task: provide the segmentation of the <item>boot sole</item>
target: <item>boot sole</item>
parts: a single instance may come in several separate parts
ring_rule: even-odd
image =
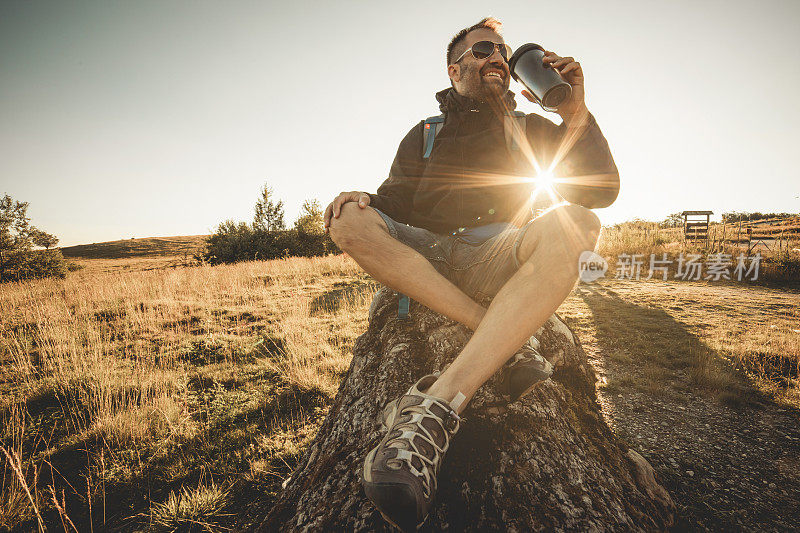
[[[548,360],[549,373],[543,379],[539,379],[533,382],[531,386],[530,386],[515,397],[511,394],[509,382],[510,377],[506,375],[500,385],[500,390],[510,398],[509,403],[513,403],[521,399],[543,383],[550,379],[554,373],[554,369]]]
[[[515,398],[510,400],[510,404],[511,403],[521,400],[523,398],[535,389],[550,379],[550,377],[547,378],[536,382],[518,396]]]
[[[399,530],[403,532],[407,531],[393,521],[384,514],[379,510],[379,512],[385,521],[393,526]],[[429,515],[427,515],[423,521],[423,522],[416,526],[414,530],[417,531],[423,527],[427,521]]]

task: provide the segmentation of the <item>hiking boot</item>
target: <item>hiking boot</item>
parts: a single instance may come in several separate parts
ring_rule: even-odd
[[[503,371],[500,384],[501,391],[510,397],[510,402],[514,402],[521,398],[551,376],[553,372],[553,366],[539,353],[539,341],[533,335],[506,364]]]
[[[424,375],[404,396],[386,406],[383,413],[383,422],[388,432],[379,444],[366,456],[361,474],[364,491],[387,521],[404,531],[415,531],[426,519],[436,492],[439,469],[452,437],[459,429],[460,419],[456,411],[457,406],[442,399],[424,393],[436,380],[438,375]]]

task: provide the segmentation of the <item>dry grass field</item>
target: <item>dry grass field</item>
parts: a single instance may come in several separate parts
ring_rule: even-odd
[[[294,259],[231,265],[122,272],[89,267],[62,279],[4,285],[0,298],[0,337],[2,341],[2,419],[4,467],[0,525],[35,529],[37,520],[57,529],[69,517],[82,532],[93,527],[151,528],[166,531],[195,524],[221,528],[234,519],[236,506],[267,504],[317,426],[349,363],[351,342],[366,327],[366,311],[376,286],[345,256],[314,259]]]
[[[762,257],[759,277],[760,281],[800,284],[800,217],[786,221],[752,222],[740,228],[736,226],[710,223],[707,241],[685,241],[682,227],[672,228],[661,228],[657,222],[635,220],[603,228],[597,250],[613,267],[619,254],[640,254],[647,264],[652,253],[659,259],[665,252],[671,260],[677,260],[679,254],[700,254],[705,259],[711,253],[729,254],[734,262],[740,254],[750,257],[757,253]],[[747,244],[746,231],[749,226],[754,236],[772,236],[773,240],[762,241],[754,237],[752,244]],[[670,269],[671,278],[675,272],[674,265]]]
[[[64,279],[11,283],[0,286],[0,404],[3,474],[0,498],[0,528],[72,530],[224,531],[246,527],[248,518],[262,516],[318,427],[349,364],[351,344],[366,327],[367,309],[377,286],[349,257],[300,258],[217,266],[186,266],[168,250],[150,257],[76,259],[84,267]],[[800,409],[800,294],[795,288],[736,283],[605,280],[593,285],[580,284],[559,310],[578,334],[601,378],[599,385],[605,408],[612,409],[618,399],[635,393],[677,404],[693,394],[733,409],[757,409],[769,405]],[[599,250],[610,256],[622,250],[661,251],[670,244],[649,231],[606,234]],[[614,430],[624,434],[624,420]]]

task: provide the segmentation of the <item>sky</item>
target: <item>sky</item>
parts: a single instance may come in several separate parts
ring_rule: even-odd
[[[418,120],[439,113],[433,93],[448,86],[444,56],[451,35],[489,15],[504,22],[504,39],[514,48],[529,41],[581,62],[585,77],[586,101],[608,142],[620,172],[621,192],[613,206],[595,211],[606,226],[636,217],[655,221],[682,210],[735,211],[800,212],[800,181],[795,161],[800,151],[800,105],[796,95],[800,82],[800,4],[792,1],[694,1],[448,2],[251,2],[159,1],[50,2],[1,0],[0,5],[0,193],[28,203],[32,224],[59,237],[63,246],[128,238],[211,233],[225,218],[250,222],[260,188],[267,183],[284,203],[288,224],[298,216],[303,200],[317,198],[324,207],[342,190],[374,191],[386,177],[399,142]],[[560,118],[517,96],[518,109],[560,122]]]

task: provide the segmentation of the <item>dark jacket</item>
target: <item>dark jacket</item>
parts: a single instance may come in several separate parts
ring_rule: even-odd
[[[509,222],[520,226],[532,218],[529,202],[534,185],[529,181],[521,181],[518,177],[535,177],[534,166],[524,154],[525,150],[510,151],[505,138],[503,116],[488,106],[460,95],[450,88],[435,94],[446,120],[436,138],[432,154],[427,160],[423,159],[423,121],[414,126],[401,142],[387,178],[374,195],[370,194],[370,205],[398,221],[439,233],[449,233],[461,227],[471,227],[496,222]],[[552,173],[557,177],[584,177],[580,184],[559,183],[555,188],[565,200],[591,208],[607,207],[615,200],[619,189],[619,175],[607,143],[591,114],[590,124]],[[566,131],[564,124],[557,126],[539,115],[529,114],[526,118],[527,140],[541,168],[548,168]],[[506,106],[512,109],[517,105],[510,90],[506,99]]]

